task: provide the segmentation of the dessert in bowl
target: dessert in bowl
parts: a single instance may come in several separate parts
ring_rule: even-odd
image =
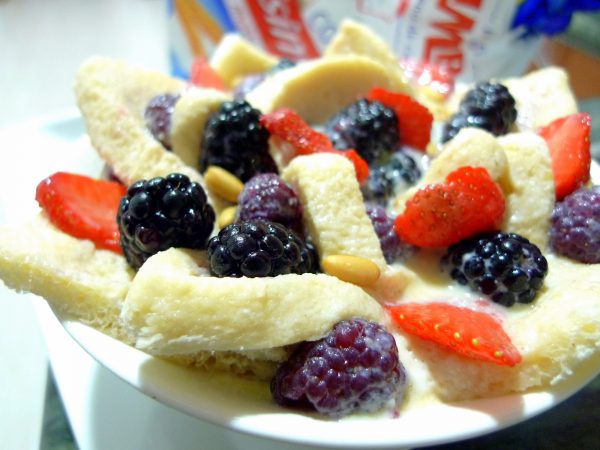
[[[342,28],[323,58],[272,71],[244,95],[247,102],[232,102],[229,92],[188,86],[185,82],[106,59],[88,60],[77,74],[76,91],[91,142],[123,186],[113,183],[99,184],[96,205],[115,204],[108,222],[119,216],[119,234],[100,239],[95,229],[86,239],[66,233],[62,214],[72,203],[52,207],[62,185],[79,192],[88,181],[53,175],[37,189],[43,212],[30,226],[2,230],[2,277],[9,286],[42,294],[58,314],[98,329],[150,355],[207,371],[222,371],[258,379],[265,390],[270,383],[283,415],[291,410],[330,424],[331,418],[371,414],[389,421],[429,402],[456,402],[545,388],[569,377],[596,354],[598,343],[598,265],[574,261],[558,253],[551,220],[556,200],[558,184],[549,147],[562,128],[553,121],[575,116],[574,151],[578,151],[577,131],[581,124],[563,72],[552,68],[505,83],[515,100],[517,115],[499,138],[479,128],[463,127],[443,145],[429,147],[428,108],[440,122],[460,123],[461,112],[450,119],[454,104],[408,85],[395,59],[371,32],[349,22]],[[177,244],[155,251],[179,231],[160,239],[142,220],[151,196],[194,202],[194,230],[202,229],[199,244]],[[216,53],[212,67],[232,86],[245,75],[269,70],[278,62],[232,38]],[[166,92],[175,97],[167,133],[156,132],[143,118],[149,102]],[[497,270],[490,290],[489,262],[474,259],[476,245],[489,249],[489,258],[507,259],[501,249],[524,252],[525,267]],[[365,128],[380,120],[387,125],[377,139],[355,133],[355,116],[373,114]],[[574,171],[576,178],[558,179],[567,190],[583,188],[589,178],[589,158],[586,173]],[[315,393],[302,392],[302,374],[312,369]],[[468,94],[460,109],[466,122],[473,115]],[[459,215],[437,201],[448,197],[461,207]],[[252,239],[265,244],[248,262]],[[403,127],[411,117],[424,117],[412,130]],[[327,374],[337,378],[322,388],[323,363]],[[272,225],[255,221],[284,212]],[[184,222],[175,211],[168,231]],[[392,190],[380,193],[378,175]],[[307,125],[323,126],[328,137]],[[380,204],[365,207],[366,196]],[[353,378],[345,371],[353,358]],[[227,138],[237,142],[223,151]],[[332,402],[319,402],[335,391]],[[397,179],[406,181],[406,190],[398,187]],[[234,214],[231,207],[238,197],[240,201]]]

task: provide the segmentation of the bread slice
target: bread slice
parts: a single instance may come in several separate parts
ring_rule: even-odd
[[[547,146],[543,138],[532,132],[510,133],[497,139],[508,160],[508,169],[512,187],[511,191],[505,191],[507,208],[502,229],[511,232],[517,233],[525,237],[535,244],[543,251],[547,249],[550,227],[550,219],[555,203],[555,187],[550,158]]]
[[[481,167],[486,169],[493,180],[499,183],[505,193],[513,191],[512,180],[509,176],[509,164],[505,153],[495,137],[486,131],[476,128],[464,128],[451,140],[444,145],[441,152],[431,160],[429,167],[417,184],[392,200],[391,208],[398,213],[403,212],[406,201],[410,198],[420,189],[430,184],[444,182],[448,174],[464,166]]]
[[[91,241],[74,238],[62,232],[50,224],[45,215],[41,214],[30,222],[22,225],[0,228],[0,277],[8,287],[20,291],[30,292],[40,295],[46,299],[57,314],[64,318],[81,321],[127,343],[132,341],[121,325],[119,317],[122,303],[129,288],[134,274],[123,257],[107,250],[97,250]]]
[[[313,124],[323,123],[340,110],[367,93],[371,88],[378,86],[394,90],[398,87],[398,82],[387,70],[384,66],[370,58],[359,55],[342,55],[334,57],[318,59],[302,62],[293,67],[277,73],[267,78],[246,96],[247,101],[265,114],[282,107],[292,108],[307,122]]]
[[[262,73],[276,65],[278,61],[277,57],[266,52],[237,34],[227,34],[221,41],[213,53],[210,60],[210,64],[220,76],[227,85],[232,88],[244,77],[249,75]]]
[[[171,129],[170,134],[172,149],[175,154],[180,157],[183,163],[197,170],[199,165],[200,155],[200,150],[204,127],[209,117],[218,110],[222,103],[231,99],[230,95],[214,89],[187,89],[181,92],[181,96],[175,105],[171,121]]]
[[[162,356],[186,355],[199,350],[218,351],[263,351],[323,337],[338,321],[356,317],[380,321],[385,317],[381,306],[360,288],[325,274],[293,274],[256,278],[211,277],[208,271],[206,257],[202,253],[170,248],[153,256],[139,269],[125,300],[121,316],[128,329],[135,337],[137,347],[151,354]]]
[[[374,288],[368,291],[382,302],[395,300],[406,284],[410,274],[401,267],[391,267],[386,262],[377,236],[370,219],[367,215],[361,191],[355,175],[355,169],[348,159],[332,152],[295,157],[282,173],[283,179],[294,187],[303,206],[303,219],[309,234],[312,238],[321,259],[331,255],[345,255],[358,256],[371,260],[379,267],[381,275]]]
[[[514,367],[500,366],[490,363],[476,361],[448,352],[433,344],[408,336],[409,348],[414,356],[425,363],[436,393],[443,401],[454,401],[497,396],[534,389],[542,389],[569,378],[589,361],[598,359],[600,348],[600,265],[588,265],[549,255],[549,272],[544,282],[545,286],[532,304],[515,306],[509,309],[496,307],[497,315],[502,318],[503,326],[522,355],[522,362]],[[408,302],[416,299],[444,301],[450,295],[456,298],[457,293],[435,288],[445,283],[438,274],[434,280],[421,278],[408,286],[406,292]]]
[[[515,99],[517,112],[516,128],[520,131],[535,131],[539,128],[548,124],[555,119],[578,112],[576,100],[570,88],[567,72],[562,68],[551,66],[534,71],[520,78],[513,78],[502,81]]]
[[[186,105],[192,102],[194,110],[189,113],[178,111],[177,116],[177,133],[175,137],[176,145],[187,160],[191,160],[188,139],[186,137],[190,124],[201,123],[218,102],[221,94],[212,91],[199,96],[185,93],[186,82],[160,73],[151,72],[116,59],[95,57],[86,61],[77,72],[75,83],[75,91],[78,105],[82,113],[88,134],[94,148],[122,182],[128,185],[138,180],[162,176],[175,172],[184,174],[204,187],[210,202],[217,212],[225,207],[226,203],[206,189],[203,179],[195,169],[187,164],[176,153],[168,151],[152,136],[145,124],[143,116],[146,105],[151,98],[159,94],[168,93],[183,93]],[[202,132],[201,128],[198,132],[198,141]],[[201,101],[206,107],[198,107]]]

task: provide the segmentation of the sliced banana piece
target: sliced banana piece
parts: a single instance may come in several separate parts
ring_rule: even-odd
[[[230,95],[220,91],[212,89],[198,89],[192,88],[182,92],[180,98],[175,105],[171,120],[171,130],[170,135],[173,152],[180,157],[182,161],[190,167],[197,168],[199,163],[200,155],[200,146],[204,128],[206,122],[211,115],[217,111],[222,103],[231,99]]]
[[[270,76],[246,96],[247,101],[264,113],[268,113],[282,107],[292,108],[308,123],[323,123],[341,109],[364,95],[373,87],[378,86],[396,91],[401,88],[396,78],[388,71],[386,67],[370,58],[359,55],[340,55],[335,57],[323,58],[302,62],[293,67]]]
[[[295,157],[282,173],[282,178],[293,186],[298,194],[303,206],[303,220],[322,260],[334,255],[343,255],[356,256],[370,260],[380,268],[380,277],[369,291],[378,299],[388,301],[395,300],[410,278],[410,274],[401,268],[388,266],[383,255],[378,238],[375,232],[370,219],[367,215],[362,195],[356,177],[353,165],[344,157],[336,154],[323,153],[314,155]]]
[[[555,186],[551,166],[551,161],[546,143],[540,136],[531,132],[509,134],[498,138],[499,143],[508,158],[509,174],[512,184],[512,191],[506,197],[506,202],[507,209],[503,226],[503,230],[517,233],[525,237],[538,246],[542,251],[546,249],[549,237],[550,219],[555,203]]]
[[[95,57],[86,61],[77,72],[75,83],[75,92],[78,105],[82,113],[88,134],[94,147],[120,180],[127,184],[143,179],[147,179],[175,172],[181,173],[204,186],[202,178],[196,170],[189,166],[176,154],[165,149],[159,142],[155,140],[147,128],[143,116],[145,108],[149,100],[156,95],[167,92],[174,93],[181,92],[186,86],[185,82],[163,74],[151,72],[115,59]],[[225,206],[221,200],[207,192],[211,204],[218,212]]]
[[[505,194],[513,191],[512,182],[508,170],[508,160],[502,148],[495,137],[483,130],[476,128],[464,128],[451,140],[446,143],[439,154],[432,160],[429,168],[417,185],[395,198],[392,206],[393,210],[399,213],[403,210],[406,202],[411,197],[420,189],[429,184],[443,182],[450,173],[463,166],[482,167],[486,168],[492,179],[500,184]]]
[[[125,341],[129,340],[120,325],[119,316],[122,302],[128,290],[134,274],[122,256],[106,250],[97,250],[91,241],[78,239],[65,234],[51,225],[44,215],[40,214],[32,222],[16,227],[3,227],[0,232],[0,277],[6,285],[16,290],[30,292],[43,296],[57,313],[65,318],[78,320],[95,327],[114,337]]]
[[[517,115],[516,126],[519,131],[535,131],[540,127],[546,125],[555,119],[577,112],[577,103],[569,85],[568,73],[563,69],[558,67],[547,67],[530,73],[520,78],[507,79],[502,82],[509,90],[516,102]]]
[[[220,42],[211,57],[210,64],[230,88],[233,88],[242,77],[252,74],[261,73],[271,68],[276,65],[278,61],[277,57],[266,52],[237,34],[227,34]]]
[[[218,278],[208,276],[204,258],[198,252],[170,249],[150,257],[136,275],[123,306],[122,319],[136,339],[137,347],[152,354],[163,356],[174,356],[200,350],[221,351],[233,350],[239,351],[267,349],[320,338],[326,334],[338,321],[355,317],[381,321],[384,317],[383,309],[375,300],[358,287],[324,274],[283,275],[263,278]]]

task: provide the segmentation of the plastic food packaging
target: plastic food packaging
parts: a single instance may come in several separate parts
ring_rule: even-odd
[[[525,72],[531,60],[540,47],[541,36],[555,34],[565,29],[574,11],[598,9],[598,2],[579,0],[565,2],[532,0],[193,0],[168,0],[171,69],[174,75],[186,77],[193,58],[199,56],[209,57],[212,51],[225,33],[236,32],[274,54],[294,60],[306,59],[318,56],[344,18],[350,18],[369,26],[388,42],[400,59],[410,59],[427,62],[445,70],[457,81],[469,82],[498,77],[518,76]]]

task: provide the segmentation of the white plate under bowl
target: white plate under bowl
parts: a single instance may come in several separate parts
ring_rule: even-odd
[[[203,373],[154,358],[77,322],[63,321],[64,327],[77,342],[102,365],[135,388],[158,401],[190,415],[233,430],[285,442],[335,448],[407,448],[433,445],[461,440],[489,433],[528,419],[558,404],[589,382],[599,371],[600,361],[594,361],[581,368],[571,379],[546,391],[498,397],[454,404],[434,404],[406,411],[396,418],[354,416],[338,421],[325,420],[315,415],[302,414],[280,408],[271,401],[265,384],[239,380],[233,377]],[[9,191],[2,189],[0,208],[0,221],[9,222],[22,219],[35,212],[37,208],[33,200],[35,187],[40,180],[55,171],[62,170],[98,176],[103,164],[89,145],[80,118],[76,112],[67,112],[56,117],[22,124],[11,128],[12,141],[7,144],[16,150],[6,162],[20,189]],[[594,177],[597,181],[599,168],[594,165]]]

